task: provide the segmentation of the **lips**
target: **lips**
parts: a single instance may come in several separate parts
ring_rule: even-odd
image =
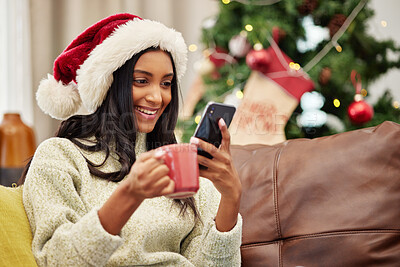
[[[153,115],[157,113],[158,109],[150,108],[145,107],[135,106],[135,109],[142,113],[149,115]]]
[[[139,116],[146,120],[152,120],[156,118],[157,117],[157,113],[159,109],[155,108],[144,107],[140,106],[135,106],[135,110]]]

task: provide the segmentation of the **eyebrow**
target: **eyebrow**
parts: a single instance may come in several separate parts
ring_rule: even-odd
[[[152,77],[153,75],[152,73],[142,70],[134,70],[134,73],[141,73]],[[164,78],[167,77],[173,77],[174,75],[174,73],[169,73],[163,76]]]

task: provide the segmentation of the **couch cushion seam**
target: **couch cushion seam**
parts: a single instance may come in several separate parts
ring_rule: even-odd
[[[276,224],[276,228],[278,236],[278,238],[282,238],[282,236],[280,224],[279,205],[278,197],[279,199],[278,190],[277,172],[277,168],[280,157],[282,151],[282,147],[280,147],[276,153],[275,155],[273,169],[273,178],[274,206],[274,212]]]
[[[353,235],[359,235],[382,234],[396,234],[400,235],[400,228],[399,230],[395,229],[391,230],[381,229],[377,229],[375,230],[357,230],[337,232],[326,233],[314,234],[303,235],[295,237],[291,237],[283,239],[276,240],[264,242],[251,243],[247,244],[241,244],[243,249],[261,246],[276,244],[282,245],[284,243],[292,242],[292,241],[312,239],[319,238],[325,238],[338,237],[342,236],[343,237]]]

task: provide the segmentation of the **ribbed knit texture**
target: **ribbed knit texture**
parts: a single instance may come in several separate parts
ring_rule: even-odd
[[[240,214],[237,225],[229,232],[222,233],[216,229],[214,220],[221,196],[209,180],[200,177],[200,191],[194,196],[202,221],[195,221],[192,210],[187,208],[187,214],[183,217],[179,215],[180,207],[171,199],[164,197],[146,199],[133,214],[118,236],[111,235],[103,229],[97,214],[98,210],[120,183],[107,181],[91,175],[82,153],[94,163],[101,163],[105,156],[105,152],[83,152],[67,139],[59,138],[51,138],[42,143],[37,149],[27,176],[23,192],[24,205],[33,233],[32,250],[39,266],[130,266],[134,265],[177,266],[240,266],[240,251],[242,222]],[[116,171],[121,167],[113,152],[100,170],[107,172]],[[146,151],[146,134],[137,135],[136,155]]]

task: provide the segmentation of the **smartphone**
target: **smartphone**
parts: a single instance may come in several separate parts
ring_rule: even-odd
[[[219,119],[223,118],[228,128],[237,109],[234,106],[226,104],[213,102],[209,102],[206,107],[203,113],[200,121],[195,131],[194,136],[207,142],[213,144],[217,149],[220,145],[222,140],[222,136],[218,124]],[[198,154],[206,157],[212,159],[211,155],[200,148],[198,148]],[[201,165],[198,166],[202,169],[206,168]]]

